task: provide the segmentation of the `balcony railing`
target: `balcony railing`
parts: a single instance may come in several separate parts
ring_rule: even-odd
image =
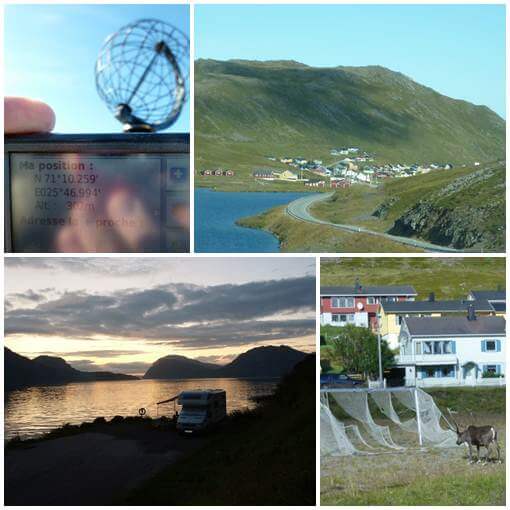
[[[456,354],[421,354],[419,355],[400,355],[396,357],[397,364],[427,364],[448,363],[457,364],[457,358]]]

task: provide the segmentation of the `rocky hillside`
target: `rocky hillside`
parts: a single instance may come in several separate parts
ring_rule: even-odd
[[[274,153],[281,156],[293,150],[293,156],[317,157],[331,148],[346,145],[355,145],[376,154],[379,160],[416,162],[447,161],[454,162],[492,161],[504,158],[505,142],[505,121],[488,108],[450,98],[418,83],[404,75],[379,66],[316,68],[289,61],[264,62],[236,60],[227,61],[199,60],[195,64],[195,117],[197,152],[197,162],[240,163],[245,159]]]
[[[489,166],[453,180],[445,187],[425,196],[402,214],[395,222],[389,233],[399,235],[420,237],[433,243],[465,250],[505,251],[505,170],[504,163]],[[390,209],[394,204],[389,204]]]

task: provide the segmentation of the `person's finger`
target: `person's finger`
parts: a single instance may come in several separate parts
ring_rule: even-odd
[[[17,134],[26,133],[49,132],[54,128],[55,122],[55,115],[52,109],[46,104],[40,101],[18,97],[6,97],[4,100],[4,128],[5,134]]]

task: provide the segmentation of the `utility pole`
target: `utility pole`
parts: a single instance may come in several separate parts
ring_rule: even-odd
[[[382,362],[381,341],[380,321],[379,310],[376,315],[377,321],[377,329],[378,351],[379,373],[379,385],[381,389],[383,386],[383,371]],[[380,303],[379,306],[380,308]]]

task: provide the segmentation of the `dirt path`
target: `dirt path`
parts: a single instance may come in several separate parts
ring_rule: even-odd
[[[173,431],[168,431],[160,450],[151,442],[129,438],[118,438],[108,434],[88,432],[67,437],[43,441],[16,448],[7,449],[5,453],[5,505],[106,505],[111,504],[125,496],[127,492],[169,464],[173,463],[183,453],[203,445],[203,439],[194,439],[182,438]]]

